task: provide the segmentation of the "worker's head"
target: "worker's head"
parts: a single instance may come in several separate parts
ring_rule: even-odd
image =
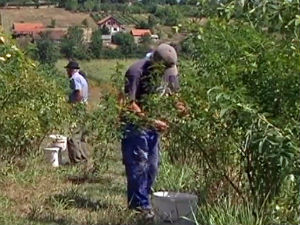
[[[152,58],[153,62],[161,62],[168,67],[170,67],[177,64],[177,54],[175,49],[171,46],[163,43],[158,46],[153,53],[153,57]]]
[[[79,64],[75,61],[71,61],[65,66],[68,76],[70,77],[76,72],[80,69]]]
[[[177,63],[177,54],[175,49],[171,46],[163,43],[158,46],[153,53],[152,60],[153,63],[156,64],[160,64],[163,66],[164,74],[163,73],[164,76],[177,75],[178,73],[176,65]]]

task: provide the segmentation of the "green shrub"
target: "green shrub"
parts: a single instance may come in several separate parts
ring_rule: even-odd
[[[57,61],[60,55],[59,53],[59,49],[56,43],[55,43],[48,38],[47,34],[41,36],[41,40],[38,40],[36,43],[36,51],[35,53],[37,60],[43,64],[47,64],[54,65]]]
[[[0,44],[1,59],[0,64],[1,69],[0,78],[0,109],[1,107],[0,125],[1,158],[12,158],[25,153],[38,150],[40,144],[45,135],[54,130],[63,130],[68,117],[68,108],[65,103],[65,95],[57,81],[47,76],[47,72],[36,67],[33,61],[29,60],[20,50],[1,34],[1,36],[6,41]]]
[[[209,75],[215,85],[222,85],[232,91],[242,88],[246,91],[248,96],[258,104],[261,111],[272,114],[276,119],[276,116],[298,119],[297,113],[299,96],[299,75],[300,67],[297,61],[298,50],[295,48],[296,43],[285,41],[275,41],[251,27],[237,24],[228,25],[215,23],[211,23],[204,31],[200,31],[199,36],[195,36],[194,43],[196,47],[194,51],[194,58],[199,61],[199,73],[205,74]]]
[[[73,26],[75,27],[69,27],[68,30],[67,36],[63,39],[60,46],[61,50],[61,52],[65,57],[70,58],[84,59],[88,59],[90,58],[90,54],[88,46],[85,42],[84,40],[84,36],[83,29],[77,26]]]
[[[160,20],[162,24],[169,26],[174,26],[178,24],[182,19],[182,15],[180,11],[178,10],[173,6],[158,6],[156,9],[155,13],[154,11],[154,16],[158,17]]]
[[[65,8],[68,10],[72,11],[76,11],[78,8],[79,7],[78,2],[77,0],[67,0],[65,4]]]
[[[202,187],[201,192],[206,193],[206,201],[211,202],[222,197],[230,197],[233,202],[249,202],[252,208],[268,213],[268,207],[282,194],[284,182],[291,175],[299,180],[299,160],[300,154],[299,141],[299,75],[300,69],[297,63],[298,56],[296,48],[291,47],[292,43],[272,40],[267,34],[261,33],[250,26],[238,23],[226,23],[220,20],[211,22],[204,28],[194,26],[196,31],[190,40],[195,47],[192,53],[193,61],[183,61],[180,67],[181,90],[179,95],[174,95],[166,97],[156,93],[148,97],[144,108],[150,118],[160,118],[169,122],[170,129],[163,141],[164,151],[168,152],[172,163],[181,165],[186,164],[196,166],[194,173]],[[174,108],[174,104],[179,100],[185,102],[189,108],[188,116],[182,117]],[[295,202],[287,200],[291,197],[285,197],[284,209],[297,208]],[[294,209],[289,216],[295,219],[299,214]],[[278,221],[284,222],[286,218],[281,216]],[[293,190],[293,186],[287,186],[288,190]],[[296,193],[292,192],[293,198],[297,198]],[[281,98],[280,104],[275,100]]]
[[[118,44],[120,48],[123,55],[125,56],[129,56],[133,54],[136,48],[136,44],[135,44],[133,36],[127,33],[120,32],[112,36],[113,43]]]
[[[103,43],[102,38],[102,34],[100,30],[97,30],[92,33],[90,48],[92,53],[94,57],[99,58],[101,56],[101,52]]]

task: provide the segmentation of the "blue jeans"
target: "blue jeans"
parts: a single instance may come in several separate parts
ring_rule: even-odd
[[[122,146],[123,162],[125,166],[127,179],[127,192],[128,202],[129,208],[135,208],[140,207],[143,209],[151,209],[151,203],[149,197],[151,192],[151,188],[154,182],[158,172],[159,150],[159,134],[156,130],[148,129],[138,129],[133,126],[135,125],[127,125],[124,132],[124,136],[122,140]]]

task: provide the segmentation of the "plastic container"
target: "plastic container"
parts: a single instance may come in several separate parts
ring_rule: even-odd
[[[48,162],[54,167],[58,167],[60,164],[61,159],[60,154],[60,148],[58,147],[46,147],[48,148],[44,148],[45,157]]]
[[[152,201],[154,210],[159,220],[174,222],[182,218],[188,218],[192,220],[193,220],[193,213],[196,213],[197,209],[197,206],[198,198],[196,195],[185,193],[172,192],[164,191],[159,191],[161,192],[157,192],[153,193]]]
[[[50,145],[53,147],[57,147],[61,148],[61,151],[65,151],[67,148],[67,137],[66,137],[62,135],[53,134],[49,136],[49,137],[53,139],[53,143]]]

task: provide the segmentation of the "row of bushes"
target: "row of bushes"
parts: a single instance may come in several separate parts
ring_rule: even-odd
[[[70,135],[73,129],[80,126],[84,123],[89,134],[89,142],[94,148],[93,154],[97,156],[95,162],[97,167],[103,159],[107,151],[102,151],[107,143],[107,140],[113,140],[112,133],[113,128],[107,129],[115,123],[109,123],[113,120],[116,113],[108,114],[107,115],[103,105],[99,105],[97,110],[87,113],[82,104],[76,104],[72,105],[67,102],[67,98],[69,87],[68,79],[62,76],[53,66],[45,65],[39,65],[24,54],[14,43],[8,36],[0,32],[0,106],[1,110],[0,119],[0,140],[1,146],[0,157],[1,161],[5,161],[13,164],[18,157],[24,158],[29,154],[35,154],[40,148],[45,138],[52,133],[61,133],[66,135]],[[115,105],[109,102],[104,103]]]
[[[299,207],[300,201],[298,193],[300,178],[300,159],[299,131],[300,119],[299,115],[300,99],[299,86],[300,82],[299,51],[294,43],[282,40],[275,40],[267,34],[259,31],[249,25],[237,22],[217,20],[209,22],[205,27],[190,27],[194,32],[189,40],[193,47],[191,51],[192,60],[183,60],[180,66],[181,90],[179,95],[166,97],[155,94],[149,96],[144,107],[149,118],[162,118],[168,121],[170,128],[162,144],[168,162],[176,166],[187,165],[194,175],[189,177],[193,180],[182,186],[166,183],[160,183],[159,189],[168,190],[176,188],[180,191],[193,191],[199,194],[204,201],[218,208],[218,204],[213,203],[225,199],[234,207],[249,207],[252,214],[248,215],[258,224],[283,224],[297,224],[299,217]],[[174,105],[178,99],[186,103],[189,114],[183,117],[174,110]],[[208,215],[199,218],[199,222],[206,224],[213,224]],[[168,180],[171,174],[161,174],[159,179]],[[247,222],[247,218],[242,218],[239,224],[255,224]],[[185,179],[183,169],[180,174],[180,179]],[[228,222],[222,224],[237,224]],[[235,220],[240,218],[231,218]]]
[[[38,67],[29,59],[1,32],[0,53],[1,51],[0,62],[1,71],[0,76],[0,105],[1,109],[0,122],[0,133],[1,151],[0,155],[1,159],[8,158],[12,158],[25,153],[34,149],[40,145],[43,138],[47,133],[55,129],[64,129],[63,125],[68,119],[68,108],[65,103],[65,94],[62,87],[64,83],[52,78],[53,71],[47,71]]]

